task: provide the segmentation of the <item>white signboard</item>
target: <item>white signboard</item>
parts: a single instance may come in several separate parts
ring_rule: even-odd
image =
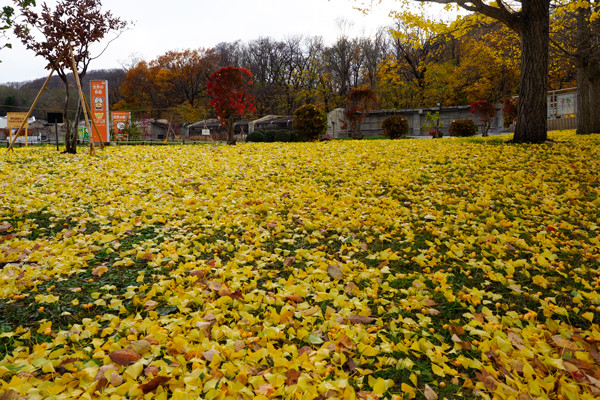
[[[557,115],[560,116],[571,115],[576,113],[576,93],[570,93],[566,94],[557,94]]]
[[[210,130],[208,129],[202,129],[202,136],[210,136]]]
[[[548,118],[552,119],[553,118],[567,116],[576,114],[577,105],[575,92],[566,93],[556,94],[548,96]]]

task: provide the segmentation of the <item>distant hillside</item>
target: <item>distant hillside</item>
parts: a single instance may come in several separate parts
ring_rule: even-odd
[[[45,78],[40,78],[31,81],[5,84],[5,85],[0,84],[0,116],[4,116],[8,112],[26,112],[29,108],[44,83]],[[51,78],[34,112],[34,116],[39,119],[45,119],[47,112],[62,111],[64,106],[64,86],[62,80],[56,75]],[[121,100],[120,91],[120,87],[125,78],[126,72],[121,69],[97,70],[89,71],[83,79],[82,86],[85,94],[89,99],[90,85],[90,80],[107,80],[109,89],[109,101],[111,105]],[[72,112],[76,109],[78,100],[76,92],[73,90],[69,104],[69,108]],[[73,74],[68,74],[68,80],[71,86],[75,87],[75,82]]]
[[[109,84],[109,87],[119,87],[124,80],[126,73],[123,69],[102,69],[98,70],[89,71],[83,79],[82,85],[84,89],[84,91],[89,92],[89,82],[92,80],[107,80]],[[21,90],[35,90],[39,91],[43,84],[46,78],[41,78],[26,82],[22,82],[16,86]],[[62,89],[64,88],[62,80],[56,75],[54,75],[48,84],[47,89],[52,90]],[[72,73],[68,75],[69,83],[76,84]]]

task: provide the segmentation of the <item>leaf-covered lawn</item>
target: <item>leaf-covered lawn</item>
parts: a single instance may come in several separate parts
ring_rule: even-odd
[[[555,143],[535,146],[503,144],[498,138],[461,140],[342,141],[308,144],[244,144],[236,146],[109,147],[96,157],[62,155],[51,149],[18,149],[17,156],[0,158],[0,399],[126,398],[169,399],[274,398],[315,399],[392,398],[594,399],[600,397],[600,231],[600,138],[554,133]]]

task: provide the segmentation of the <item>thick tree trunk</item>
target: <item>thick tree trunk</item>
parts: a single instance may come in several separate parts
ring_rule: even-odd
[[[591,127],[590,129],[591,133],[600,133],[600,70],[597,63],[593,71],[590,78],[590,88],[589,92],[590,102],[590,123]]]
[[[522,51],[517,124],[513,139],[514,143],[541,143],[547,140],[547,101],[549,46],[549,0],[532,0],[523,3],[522,18],[519,25]]]
[[[227,119],[227,144],[230,145],[235,145],[236,143],[234,132],[234,122],[232,118]]]
[[[593,47],[591,61],[591,72],[589,76],[590,80],[590,87],[591,127],[592,133],[600,133],[600,48],[597,46],[600,35],[600,20],[598,18],[590,22],[590,38],[595,41],[596,46]],[[592,6],[593,12],[600,12],[600,1],[595,1]]]
[[[591,106],[590,89],[589,66],[580,64],[585,64],[585,60],[578,60],[577,71],[577,108],[576,112],[577,124],[576,134],[588,134],[592,133],[592,124],[591,117],[592,111],[590,107]]]
[[[589,8],[578,8],[576,17],[577,27],[576,31],[577,47],[576,61],[577,99],[577,111],[576,111],[577,125],[576,134],[588,134],[592,133],[592,118],[591,100],[590,96],[591,92],[591,86],[590,51],[591,40],[589,18],[591,11]]]

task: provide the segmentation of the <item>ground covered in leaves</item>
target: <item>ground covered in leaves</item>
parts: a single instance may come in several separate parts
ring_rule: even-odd
[[[95,157],[62,155],[51,149],[21,149],[0,161],[0,399],[133,398],[161,399],[282,398],[305,399],[441,399],[445,398],[546,399],[591,399],[600,397],[600,239],[600,137],[558,133],[552,143],[537,146],[503,144],[502,139],[337,141],[308,144],[244,144],[236,146],[109,147]]]

